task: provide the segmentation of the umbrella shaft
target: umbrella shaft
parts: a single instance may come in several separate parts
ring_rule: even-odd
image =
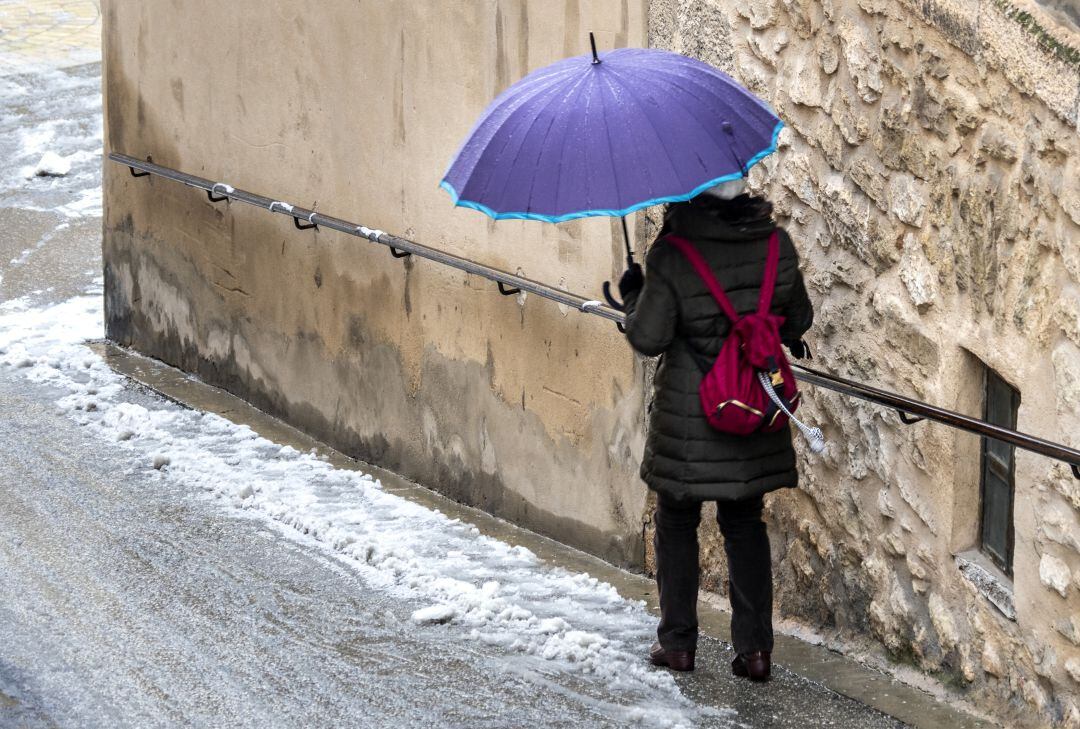
[[[624,240],[627,256],[627,264],[630,265],[634,262],[632,249],[625,216],[621,216],[620,219],[621,222]]]

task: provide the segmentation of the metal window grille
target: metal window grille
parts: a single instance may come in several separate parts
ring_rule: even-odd
[[[1014,538],[1013,511],[1015,484],[1015,447],[1000,440],[983,437],[982,442],[981,511],[980,545],[983,552],[1008,575],[1012,575]],[[1012,429],[1016,428],[1020,394],[993,371],[986,369],[984,420],[993,424]]]

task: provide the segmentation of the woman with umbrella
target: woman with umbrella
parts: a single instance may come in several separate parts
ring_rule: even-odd
[[[781,124],[768,107],[720,71],[682,55],[652,49],[621,49],[598,55],[593,44],[593,55],[566,59],[532,73],[505,91],[484,113],[441,181],[456,203],[498,218],[536,219],[554,223],[587,216],[621,216],[652,205],[669,203],[663,232],[649,252],[645,271],[634,261],[624,222],[628,267],[619,284],[626,311],[626,333],[631,345],[645,356],[663,355],[656,378],[642,477],[657,494],[656,547],[661,620],[650,661],[677,670],[693,670],[697,636],[698,547],[696,534],[702,502],[715,499],[729,563],[735,674],[763,681],[770,673],[772,590],[769,542],[761,517],[763,493],[798,483],[789,428],[750,437],[726,434],[709,426],[697,391],[716,358],[732,327],[687,257],[670,241],[677,238],[696,250],[727,292],[739,316],[755,309],[769,248],[778,240],[779,254],[770,312],[785,319],[778,335],[794,344],[809,327],[813,316],[790,238],[773,223],[771,204],[743,193],[745,175],[752,165],[774,151]]]
[[[703,501],[717,501],[717,518],[727,554],[732,643],[737,654],[732,664],[733,673],[756,680],[768,679],[773,641],[771,556],[768,536],[762,518],[763,494],[782,487],[796,487],[798,476],[789,428],[748,436],[726,434],[708,425],[697,391],[703,376],[716,359],[732,326],[681,251],[668,244],[668,234],[688,239],[703,256],[740,315],[752,312],[758,304],[769,236],[778,231],[780,255],[771,311],[785,318],[779,335],[794,348],[811,324],[813,313],[798,266],[797,254],[788,236],[772,221],[772,206],[764,199],[744,194],[742,179],[721,183],[687,202],[672,204],[665,215],[664,229],[649,253],[644,276],[636,264],[627,269],[619,283],[627,315],[626,334],[635,350],[649,356],[663,355],[656,376],[641,477],[657,495],[654,544],[661,611],[658,639],[651,652],[652,662],[679,670],[693,670],[698,628],[696,610],[699,576],[697,531]]]

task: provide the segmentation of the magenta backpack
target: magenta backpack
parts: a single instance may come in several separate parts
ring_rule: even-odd
[[[818,453],[825,445],[820,429],[805,426],[791,415],[799,405],[800,395],[778,332],[785,318],[769,313],[777,278],[780,250],[779,235],[775,230],[770,237],[764,275],[757,311],[740,317],[703,257],[690,241],[674,235],[666,237],[690,262],[732,325],[729,333],[713,365],[705,374],[699,388],[700,400],[710,426],[722,432],[741,435],[776,431],[786,427],[790,418],[809,439],[811,450]]]

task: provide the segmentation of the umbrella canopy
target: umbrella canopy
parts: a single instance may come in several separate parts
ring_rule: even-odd
[[[559,222],[589,216],[621,216],[650,205],[686,200],[723,181],[742,177],[751,166],[775,150],[776,138],[783,125],[769,107],[721,71],[699,61],[667,51],[652,49],[620,49],[601,54],[569,58],[531,73],[505,91],[486,110],[452,162],[441,184],[458,205],[477,209],[497,219],[515,218]]]

